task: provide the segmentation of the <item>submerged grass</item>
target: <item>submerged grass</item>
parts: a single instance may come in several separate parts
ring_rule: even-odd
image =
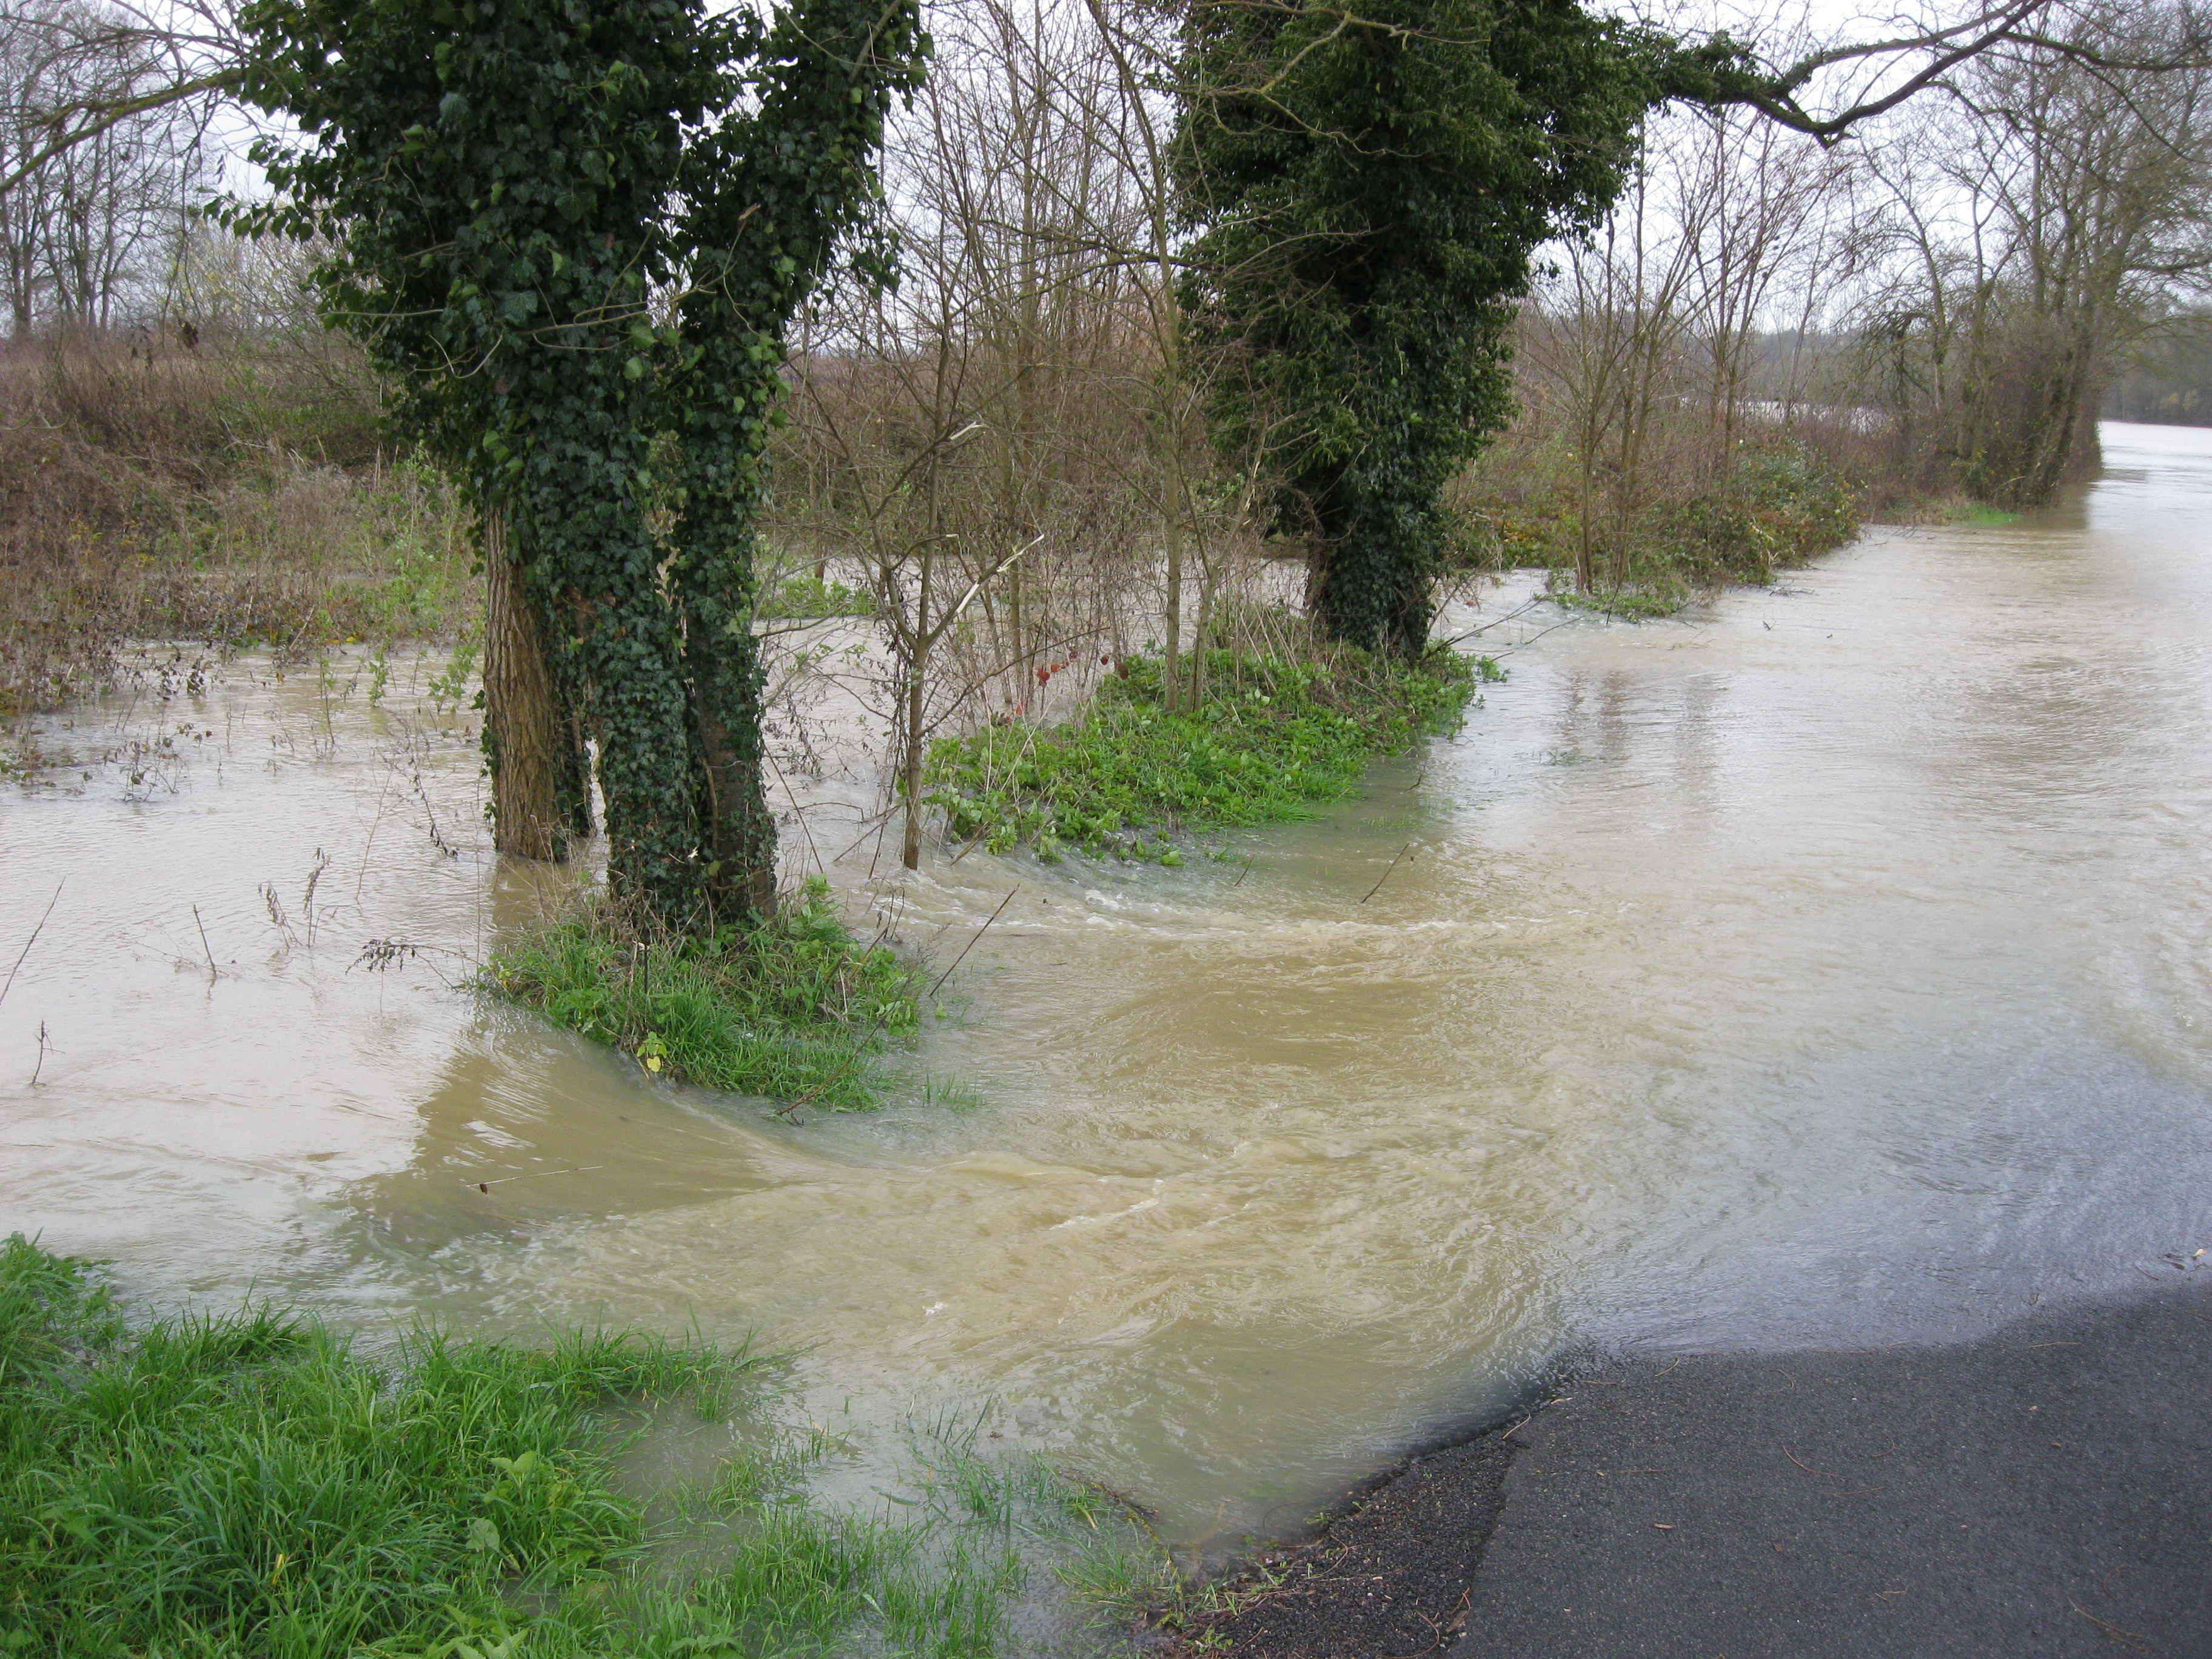
[[[130,1330],[88,1267],[49,1255],[17,1236],[0,1248],[0,1650],[12,1653],[324,1656],[417,1650],[504,1616],[509,1589],[571,1583],[605,1571],[642,1542],[641,1510],[610,1486],[603,1409],[612,1401],[649,1395],[709,1395],[744,1363],[634,1336],[574,1335],[541,1352],[425,1333],[410,1340],[390,1368],[362,1358],[313,1321],[263,1308],[222,1316],[192,1314]]]
[[[1170,833],[1248,826],[1306,817],[1315,805],[1351,794],[1372,757],[1397,753],[1456,724],[1480,680],[1504,678],[1494,663],[1437,647],[1410,664],[1342,649],[1311,657],[1241,655],[1213,649],[1205,666],[1211,693],[1197,708],[1167,708],[1158,662],[1130,658],[1076,720],[1051,729],[1004,723],[933,744],[927,766],[927,801],[945,811],[948,834],[1000,854],[1027,842],[1049,862],[1070,848],[1093,855],[1182,863]]]
[[[748,927],[724,927],[708,937],[638,936],[607,908],[535,932],[493,957],[483,980],[488,989],[561,1025],[634,1057],[648,1071],[723,1091],[763,1096],[837,1110],[876,1105],[884,1084],[881,1060],[896,1040],[913,1035],[921,1022],[921,970],[884,945],[861,942],[839,920],[825,883],[817,878],[771,921]]]
[[[424,1333],[378,1364],[307,1317],[264,1308],[129,1323],[88,1264],[50,1255],[17,1236],[0,1247],[0,1654],[225,1659],[807,1659],[850,1650],[932,1659],[988,1659],[1004,1650],[1012,1609],[1038,1558],[1079,1563],[1118,1540],[1119,1510],[1038,1459],[981,1456],[972,1431],[924,1432],[902,1518],[826,1512],[809,1504],[801,1474],[823,1447],[804,1437],[733,1466],[696,1498],[679,1522],[694,1549],[672,1570],[638,1502],[614,1480],[623,1415],[645,1397],[685,1398],[712,1413],[756,1361],[635,1335],[574,1334],[542,1351]],[[1060,1574],[1074,1583],[1108,1576],[1079,1565]]]

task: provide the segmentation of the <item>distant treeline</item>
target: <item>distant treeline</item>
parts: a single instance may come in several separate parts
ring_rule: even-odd
[[[2193,319],[2186,329],[2143,351],[2112,379],[2100,411],[2106,419],[2182,425],[2212,425],[2212,328],[2210,319]]]

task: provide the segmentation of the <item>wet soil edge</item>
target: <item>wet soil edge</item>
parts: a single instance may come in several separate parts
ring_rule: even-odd
[[[1465,1626],[1474,1576],[1503,1507],[1504,1480],[1518,1443],[1510,1437],[1550,1391],[1545,1390],[1504,1420],[1435,1444],[1364,1481],[1328,1512],[1317,1534],[1306,1541],[1270,1547],[1234,1564],[1170,1606],[1156,1607],[1141,1620],[1133,1642],[1137,1651],[1174,1658],[1226,1650],[1243,1659],[1416,1659],[1449,1650]]]

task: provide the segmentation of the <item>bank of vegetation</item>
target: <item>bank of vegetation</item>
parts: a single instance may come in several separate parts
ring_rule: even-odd
[[[486,989],[561,1026],[635,1058],[648,1073],[720,1091],[763,1097],[827,1110],[866,1109],[878,1104],[889,1080],[886,1061],[921,1026],[925,986],[922,969],[882,942],[860,940],[839,918],[825,882],[817,877],[769,917],[748,917],[693,933],[634,925],[613,902],[603,900],[579,916],[538,928],[494,955],[483,976]]]
[[[1245,655],[1216,648],[1193,653],[1188,664],[1201,690],[1177,702],[1169,700],[1158,660],[1125,658],[1074,719],[1042,727],[1008,720],[933,744],[923,778],[953,840],[1003,854],[1024,844],[1049,863],[1072,850],[1097,857],[1182,864],[1182,836],[1300,817],[1354,791],[1369,763],[1455,727],[1480,679],[1504,678],[1495,664],[1439,646],[1412,662],[1310,643],[1304,654]]]
[[[127,1319],[95,1269],[15,1237],[0,1247],[0,1650],[12,1655],[207,1654],[247,1659],[326,1659],[349,1654],[427,1659],[809,1659],[852,1646],[918,1659],[982,1659],[1003,1650],[1013,1607],[1038,1571],[1106,1594],[1158,1562],[1113,1500],[1036,1461],[981,1456],[973,1425],[917,1433],[908,1492],[884,1516],[831,1510],[807,1499],[810,1468],[838,1449],[818,1431],[790,1434],[765,1417],[728,1464],[690,1488],[648,1494],[623,1480],[621,1451],[658,1424],[763,1403],[762,1361],[702,1346],[602,1332],[569,1334],[537,1347],[422,1331],[373,1357],[308,1316],[266,1306]]]
[[[1754,113],[1680,106],[1648,122],[1621,191],[1590,230],[1554,245],[1510,322],[1516,412],[1445,492],[1450,521],[1432,577],[1540,565],[1570,602],[1650,615],[1729,582],[1758,581],[1849,538],[1860,521],[2033,506],[2094,463],[2096,409],[2189,419],[2206,167],[2191,75],[1997,51],[1961,66],[1952,98],[1826,149]],[[1146,653],[1173,667],[1226,600],[1304,604],[1300,583],[1267,580],[1324,531],[1259,442],[1223,447],[1215,428],[1273,419],[1235,384],[1250,360],[1199,350],[1203,308],[1174,281],[1194,181],[1175,172],[1176,113],[1153,94],[1177,49],[1155,18],[1105,5],[1032,30],[998,0],[945,0],[931,15],[943,72],[886,131],[906,279],[895,292],[832,271],[794,331],[784,426],[773,439],[760,618],[848,617],[876,629],[890,660],[875,690],[901,768],[920,767],[932,744],[1003,718],[1058,718],[1098,678],[1086,665]],[[4,271],[12,341],[0,357],[0,709],[33,709],[115,676],[131,640],[157,636],[309,653],[334,641],[471,641],[481,626],[471,512],[443,467],[380,420],[386,393],[355,347],[320,329],[304,278],[316,250],[238,241],[181,212],[212,188],[187,110],[165,106],[122,121],[11,190]],[[81,17],[81,47],[51,51],[77,15],[65,3],[0,28],[25,96],[0,117],[40,131],[36,90],[142,85],[159,53]],[[2069,13],[2081,42],[2150,65],[2191,26],[2179,11]],[[1038,668],[1071,664],[1053,697],[1033,694]]]

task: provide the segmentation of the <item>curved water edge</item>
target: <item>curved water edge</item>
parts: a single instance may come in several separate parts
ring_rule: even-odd
[[[1481,639],[1513,671],[1455,738],[1376,769],[1365,799],[1310,823],[1237,838],[1255,863],[1164,870],[969,858],[874,888],[910,941],[963,940],[1020,886],[960,971],[967,1012],[926,1039],[921,1065],[977,1085],[983,1103],[793,1123],[650,1081],[626,1062],[449,988],[487,944],[568,878],[493,864],[468,731],[432,707],[427,665],[401,664],[374,708],[353,664],[283,678],[247,662],[200,688],[82,709],[41,726],[49,782],[0,795],[0,948],[9,960],[61,890],[0,1016],[3,1225],[119,1262],[126,1284],[158,1298],[255,1291],[305,1298],[370,1326],[418,1310],[499,1333],[600,1319],[789,1345],[801,1410],[848,1429],[860,1452],[835,1479],[862,1495],[902,1419],[995,1403],[993,1430],[1141,1496],[1187,1545],[1284,1530],[1414,1441],[1497,1406],[1565,1349],[1869,1342],[1983,1331],[2038,1300],[2118,1287],[2212,1239],[2212,653],[2204,639],[2212,433],[2107,425],[2107,477],[2066,508],[2007,526],[1878,532],[1784,581],[1659,624],[1532,614]],[[822,862],[847,846],[863,784],[794,781]],[[863,903],[866,843],[830,871]],[[370,940],[420,947],[379,967]]]

